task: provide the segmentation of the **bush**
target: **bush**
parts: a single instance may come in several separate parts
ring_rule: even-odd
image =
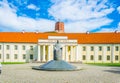
[[[87,63],[87,64],[100,66],[109,66],[120,67],[120,63]]]

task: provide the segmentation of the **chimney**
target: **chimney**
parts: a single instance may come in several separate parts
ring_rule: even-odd
[[[55,27],[55,31],[59,33],[64,33],[64,23],[62,22],[56,22]]]

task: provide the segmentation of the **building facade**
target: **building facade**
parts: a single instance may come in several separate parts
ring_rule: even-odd
[[[62,46],[62,59],[69,62],[74,62],[93,63],[119,63],[120,61],[120,34],[119,32],[107,33],[68,33],[64,33],[64,23],[62,22],[57,22],[55,26],[55,32],[48,32],[44,33],[36,32],[0,32],[0,62],[30,62],[32,61],[45,62],[49,61],[53,59],[53,52],[54,46],[57,40],[59,40]]]

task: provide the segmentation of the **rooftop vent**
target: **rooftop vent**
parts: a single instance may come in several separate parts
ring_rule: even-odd
[[[115,33],[118,33],[118,30],[115,30]]]
[[[36,30],[35,33],[39,33],[39,30]]]
[[[91,32],[87,31],[86,34],[89,34]]]
[[[22,33],[25,33],[25,30],[23,28]]]

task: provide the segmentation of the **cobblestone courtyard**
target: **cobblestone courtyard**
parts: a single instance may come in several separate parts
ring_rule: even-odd
[[[2,74],[0,76],[0,83],[120,83],[120,67],[108,67],[94,66],[83,64],[74,63],[73,65],[75,65],[83,68],[83,70],[77,71],[42,71],[34,70],[33,71],[32,66],[38,66],[43,64],[39,63],[29,63],[27,64],[21,64],[7,65],[3,65]]]

